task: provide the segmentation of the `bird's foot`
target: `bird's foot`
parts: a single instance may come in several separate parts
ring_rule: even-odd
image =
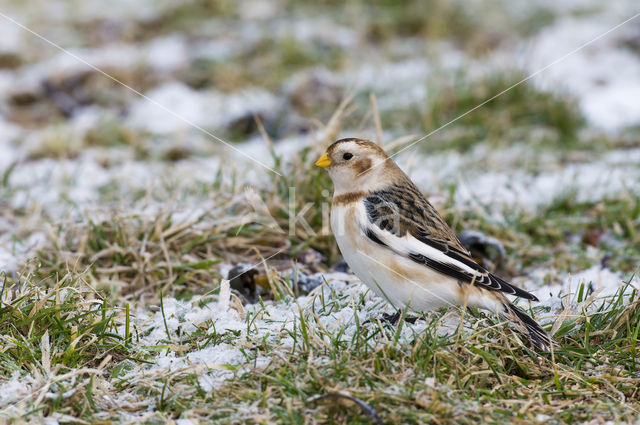
[[[383,313],[381,319],[382,320],[391,324],[395,327],[402,316],[401,312],[397,311],[397,312],[393,314]],[[408,323],[413,324],[420,318],[416,317],[404,317],[404,321]]]
[[[402,315],[403,314],[398,311],[393,314],[383,313],[381,319],[382,321],[387,322],[395,326],[396,326]],[[420,319],[420,317],[404,317],[404,321],[411,324],[415,324],[416,321]],[[374,322],[376,318],[366,319],[362,324],[363,325]]]
[[[383,313],[382,318],[382,320],[386,321],[390,323],[395,326],[398,322],[402,316],[402,312],[398,311],[396,313],[392,314]],[[404,317],[404,321],[411,324],[415,324],[415,322],[420,318],[416,317]]]

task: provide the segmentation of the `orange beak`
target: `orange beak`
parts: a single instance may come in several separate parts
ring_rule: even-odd
[[[315,163],[315,165],[319,167],[325,168],[331,165],[331,161],[327,154],[325,152]]]

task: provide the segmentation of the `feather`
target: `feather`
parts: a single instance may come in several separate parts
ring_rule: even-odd
[[[402,185],[395,184],[387,189],[373,192],[363,200],[368,220],[363,229],[367,237],[373,241],[388,248],[396,253],[464,283],[471,284],[490,290],[497,291],[527,299],[537,301],[535,296],[515,286],[492,274],[472,259],[469,252],[463,247],[458,239],[432,206],[409,180]]]

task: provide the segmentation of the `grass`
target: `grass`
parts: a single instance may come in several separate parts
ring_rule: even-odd
[[[318,41],[304,44],[292,35],[276,38],[266,38],[244,52],[239,53],[233,62],[226,60],[197,60],[190,71],[186,76],[186,82],[196,88],[214,88],[228,92],[236,91],[243,88],[259,86],[271,91],[280,90],[282,81],[300,70],[320,65],[334,69],[340,69],[347,53],[337,46],[328,45]],[[265,68],[271,71],[265,74]]]
[[[615,315],[625,316],[630,313],[623,308],[613,313],[594,315],[595,324],[579,326],[576,322],[570,326],[572,334],[559,350],[554,361],[539,355],[495,333],[477,333],[463,343],[439,336],[431,327],[426,332],[413,335],[408,344],[400,344],[392,340],[374,348],[366,343],[373,338],[365,332],[354,337],[355,341],[337,341],[331,346],[320,344],[306,348],[285,361],[272,364],[264,373],[246,375],[242,380],[231,383],[224,395],[240,402],[248,399],[259,403],[273,420],[304,423],[311,414],[322,423],[371,423],[371,418],[364,416],[353,406],[310,404],[309,400],[315,395],[333,391],[343,391],[370,403],[388,423],[409,423],[437,421],[445,423],[476,423],[492,417],[495,421],[520,419],[531,420],[538,414],[551,414],[557,421],[585,420],[600,409],[610,415],[612,409],[617,420],[634,417],[630,407],[638,408],[637,401],[625,408],[607,394],[611,385],[606,376],[612,372],[621,377],[618,396],[636,397],[636,367],[631,359],[638,320],[637,311],[631,323]],[[606,371],[597,377],[587,373],[575,375],[574,370],[589,362],[599,363],[598,358],[608,358],[611,351],[621,350],[621,356],[630,368],[621,372]],[[259,395],[250,389],[257,387],[278,399],[291,400],[294,409],[279,409],[261,402]],[[615,335],[613,342],[604,337],[582,346],[589,332]],[[586,400],[601,400],[589,413],[579,408]],[[309,358],[323,359],[323,366],[320,370]],[[616,327],[623,327],[619,333],[605,331]],[[565,411],[558,414],[557,406],[564,404]],[[531,394],[537,394],[541,399],[531,400]]]
[[[60,227],[54,245],[40,252],[38,268],[33,272],[42,277],[65,272],[69,269],[76,271],[84,270],[102,294],[121,299],[135,299],[145,294],[156,300],[160,292],[182,297],[206,291],[212,282],[221,279],[217,264],[223,260],[228,261],[249,260],[255,263],[261,256],[268,257],[280,249],[287,240],[286,234],[252,222],[252,210],[240,194],[225,191],[228,187],[224,186],[215,198],[216,206],[200,215],[180,220],[173,220],[171,212],[162,211],[153,216],[139,215],[123,216],[113,221],[88,221]]]
[[[95,73],[66,76],[48,83],[48,94],[18,93],[8,105],[7,119],[26,128],[44,129],[29,144],[24,159],[13,163],[0,174],[0,256],[19,257],[22,248],[44,238],[36,256],[13,273],[0,273],[0,387],[0,422],[157,423],[189,419],[203,423],[433,423],[632,422],[640,416],[639,376],[640,296],[635,280],[606,299],[589,293],[590,282],[583,282],[576,294],[565,294],[560,307],[522,305],[554,334],[559,344],[554,354],[537,352],[505,324],[478,311],[441,310],[421,315],[417,323],[392,325],[380,319],[390,308],[357,283],[328,282],[309,294],[302,292],[299,280],[342,260],[332,236],[322,227],[332,186],[325,171],[311,165],[325,147],[346,129],[355,133],[380,126],[387,141],[410,132],[426,135],[524,78],[521,71],[491,69],[480,75],[433,73],[424,78],[428,94],[423,102],[388,108],[383,92],[373,109],[375,86],[354,94],[355,102],[343,102],[332,115],[325,109],[349,89],[339,76],[380,53],[386,63],[424,57],[437,68],[439,58],[429,49],[444,45],[477,60],[536,33],[556,19],[551,11],[534,6],[520,17],[499,1],[477,16],[466,3],[436,0],[425,2],[286,2],[283,22],[308,24],[317,14],[353,32],[358,48],[326,34],[306,39],[274,19],[248,20],[237,2],[196,0],[173,6],[152,17],[127,19],[122,25],[70,19],[73,30],[90,35],[78,45],[96,46],[119,40],[136,43],[179,31],[190,42],[242,39],[252,28],[262,35],[234,44],[225,60],[195,57],[173,76],[142,66],[115,75],[142,92],[166,80],[181,80],[197,90],[210,89],[231,92],[254,85],[278,94],[283,104],[263,124],[250,118],[215,132],[239,140],[261,132],[279,175],[271,174],[247,195],[244,165],[229,173],[179,175],[199,159],[221,153],[188,134],[158,136],[130,128],[125,118],[131,99]],[[455,230],[474,229],[497,238],[507,253],[498,270],[509,277],[547,269],[546,280],[602,264],[630,279],[638,272],[640,205],[631,188],[585,202],[578,188],[532,210],[500,204],[465,206],[455,205],[456,183],[444,182],[442,187],[424,188],[447,199],[440,210]],[[638,148],[638,128],[627,128],[618,135],[603,135],[588,126],[571,96],[523,83],[430,137],[421,153],[445,159],[454,150],[469,171],[520,170],[535,175],[575,162],[587,164],[609,150]],[[59,201],[50,202],[42,191],[30,191],[29,183],[55,190],[53,181],[26,183],[23,167],[57,162],[74,165],[87,152],[97,155],[98,166],[110,172],[125,164],[153,163],[149,186],[125,182],[116,175],[95,190],[96,203],[77,202],[71,192],[86,187],[66,174]],[[96,104],[109,110],[105,118],[80,135],[67,125],[66,94],[77,108]],[[238,291],[225,297],[225,266],[259,264],[244,276],[255,289],[256,304],[246,304]],[[299,131],[284,122],[304,117],[306,129],[318,129],[313,142],[288,155],[276,153],[280,137]],[[330,69],[338,82],[314,79],[292,88],[293,76],[319,67]],[[311,264],[299,259],[314,249],[326,258]],[[415,44],[430,46],[416,52]]]
[[[109,220],[97,220],[81,214],[82,220],[58,225],[51,244],[39,251],[37,267],[30,265],[28,269],[41,279],[52,275],[83,271],[102,295],[111,299],[132,300],[144,295],[157,302],[160,292],[182,298],[205,292],[212,282],[222,278],[217,268],[220,262],[260,264],[262,259],[283,260],[288,265],[300,254],[311,248],[320,251],[334,264],[341,258],[328,229],[321,228],[327,221],[331,183],[325,171],[312,165],[319,154],[319,149],[305,148],[289,162],[272,152],[275,168],[281,175],[273,174],[269,187],[252,191],[257,201],[252,201],[246,186],[238,184],[234,177],[229,181],[219,175],[211,182],[191,182],[187,187],[171,183],[153,196],[161,200],[172,193],[174,203],[153,214],[123,212],[114,206]],[[195,199],[209,206],[202,212],[192,217],[175,219],[173,214],[184,202],[191,203]],[[122,199],[122,192],[116,184],[107,184],[101,188],[101,202],[106,206]],[[132,211],[144,211],[149,205],[149,194],[132,192],[127,195]]]
[[[351,401],[336,402],[335,398],[319,398],[327,394],[345,394],[374,409],[385,423],[419,423],[437,420],[443,423],[476,423],[480,421],[533,421],[539,414],[561,423],[603,418],[630,422],[639,408],[637,346],[640,325],[640,299],[637,289],[626,286],[608,300],[577,296],[568,316],[557,316],[553,325],[559,346],[553,355],[535,352],[508,328],[481,314],[466,315],[463,331],[447,330],[446,323],[457,322],[460,312],[443,310],[429,315],[415,325],[401,323],[395,326],[379,321],[381,304],[355,288],[338,290],[328,286],[308,301],[296,301],[287,295],[274,305],[262,303],[234,315],[244,316],[246,331],[236,332],[207,321],[206,326],[169,328],[164,317],[166,336],[151,346],[139,342],[150,329],[141,318],[129,320],[127,304],[110,305],[92,290],[83,275],[68,274],[48,291],[30,275],[19,281],[4,277],[0,315],[4,347],[0,354],[0,374],[5,377],[29,372],[40,378],[32,383],[32,395],[18,403],[25,420],[62,413],[87,421],[110,421],[118,406],[105,401],[104,394],[113,400],[128,401],[130,414],[149,412],[146,421],[155,422],[187,417],[223,423],[275,421],[287,423],[371,423],[372,418]],[[241,350],[245,360],[225,368],[230,376],[214,391],[203,389],[201,378],[217,371],[196,365],[172,371],[149,369],[157,355],[171,353],[178,357],[226,344]],[[273,307],[290,311],[295,319],[273,326],[269,318],[277,320]],[[353,317],[335,323],[334,315],[349,310]],[[194,303],[193,308],[215,304],[215,297]],[[256,365],[257,357],[268,355],[267,364]],[[368,316],[374,323],[363,324]]]
[[[255,306],[244,306],[232,297],[232,309],[242,326],[227,326],[218,317],[191,324],[184,312],[217,306],[220,277],[218,262],[257,261],[285,247],[285,253],[268,262],[285,269],[306,248],[318,249],[333,262],[340,258],[332,238],[322,233],[322,201],[330,184],[325,172],[311,165],[324,145],[335,138],[346,112],[342,107],[326,127],[326,139],[287,160],[271,151],[276,168],[280,173],[258,195],[281,228],[288,229],[289,221],[301,210],[310,228],[298,225],[294,234],[277,231],[250,215],[241,184],[220,178],[186,187],[168,185],[163,193],[180,193],[157,214],[136,215],[113,209],[110,220],[97,221],[87,218],[57,226],[53,241],[21,275],[4,277],[0,321],[4,344],[0,357],[0,377],[22,376],[31,393],[0,416],[33,420],[46,416],[68,415],[90,422],[118,422],[119,405],[125,403],[129,415],[145,415],[150,424],[183,417],[225,423],[274,421],[288,423],[371,423],[377,414],[385,423],[470,423],[490,421],[529,422],[543,414],[559,424],[600,419],[630,422],[639,408],[637,346],[640,325],[638,290],[628,286],[609,299],[589,298],[584,290],[570,297],[575,303],[550,324],[560,345],[553,355],[535,352],[505,325],[476,311],[466,315],[458,332],[449,330],[461,317],[458,311],[440,311],[424,316],[425,323],[392,325],[379,321],[384,305],[353,286],[335,290],[331,285],[312,295],[314,302],[294,298],[293,281],[266,265],[258,272],[268,288]],[[580,202],[570,193],[533,213],[504,209],[502,222],[492,221],[486,210],[444,207],[446,219],[459,229],[474,228],[497,237],[507,248],[506,270],[516,275],[532,266],[571,271],[589,267],[594,260],[581,255],[592,241],[603,254],[613,253],[609,267],[632,273],[638,236],[633,225],[639,214],[637,200],[625,193],[595,202]],[[240,360],[208,366],[187,361],[205,349],[236,350]],[[192,218],[173,220],[173,212],[192,195],[209,208]],[[154,368],[167,357],[185,360],[184,367]],[[128,209],[136,211],[149,200],[134,194]],[[611,231],[620,245],[610,246],[598,236]],[[539,318],[554,313],[536,306],[531,311]],[[13,188],[10,173],[1,187],[10,194]],[[102,194],[104,201],[117,197],[108,186]],[[185,305],[186,311],[173,310],[176,297]],[[217,381],[214,391],[207,385],[209,378]],[[157,328],[162,336],[148,341]],[[350,313],[340,321],[334,319],[345,312]]]
[[[532,211],[504,208],[500,210],[504,220],[497,220],[487,213],[492,207],[462,209],[454,207],[451,201],[445,208],[447,221],[457,224],[458,231],[468,228],[476,229],[499,239],[508,249],[509,253],[504,270],[509,274],[518,274],[518,270],[533,268],[548,267],[565,272],[576,272],[590,267],[593,263],[603,261],[609,268],[627,273],[634,273],[639,269],[636,260],[640,255],[638,248],[640,242],[635,223],[640,216],[640,205],[636,197],[626,191],[599,201],[579,201],[575,192],[569,192],[555,199],[549,204],[543,205]]]
[[[166,200],[164,193],[180,193],[158,213],[139,215],[113,210],[109,220],[80,219],[57,227],[52,241],[20,275],[4,277],[0,315],[4,346],[0,356],[0,377],[22,376],[31,393],[1,415],[32,420],[50,415],[69,415],[90,422],[110,422],[122,402],[133,416],[146,414],[148,423],[187,417],[222,423],[274,421],[288,423],[371,423],[377,415],[386,423],[531,421],[543,414],[560,424],[596,419],[631,420],[639,409],[637,347],[640,322],[638,290],[630,286],[607,299],[589,297],[584,289],[565,300],[575,302],[550,324],[560,345],[553,355],[535,352],[505,325],[476,311],[466,315],[462,326],[452,333],[450,324],[459,322],[460,312],[442,310],[423,317],[426,322],[393,326],[379,320],[385,305],[352,286],[337,290],[330,285],[312,295],[314,302],[293,298],[296,289],[290,278],[267,265],[260,267],[258,278],[266,289],[256,306],[244,306],[232,297],[232,310],[242,325],[230,327],[214,318],[191,324],[185,317],[186,312],[218,305],[219,262],[258,261],[285,247],[284,253],[269,261],[287,268],[298,254],[311,247],[324,253],[330,264],[340,258],[332,238],[322,232],[322,202],[331,186],[325,171],[311,165],[325,145],[335,138],[349,109],[344,104],[326,126],[326,138],[287,160],[271,151],[278,174],[257,194],[280,228],[285,229],[301,210],[308,228],[298,223],[293,234],[276,230],[255,217],[237,180],[218,178],[186,187],[170,185],[153,195]],[[507,247],[506,273],[515,275],[535,266],[571,272],[592,266],[593,258],[582,254],[592,244],[602,256],[611,254],[609,268],[634,273],[632,258],[636,258],[638,201],[627,192],[595,202],[578,201],[574,192],[560,198],[534,212],[502,208],[503,221],[494,221],[485,209],[454,208],[453,202],[443,206],[446,219],[458,229],[474,228],[498,238]],[[237,350],[237,360],[208,367],[197,363],[171,369],[153,367],[167,357],[185,360],[208,349]],[[173,219],[173,212],[191,196],[209,208],[190,219]],[[119,196],[118,188],[107,186],[101,196],[106,205]],[[132,193],[130,211],[139,210],[149,199]],[[1,187],[10,195],[14,189],[10,171]],[[539,318],[554,313],[540,306],[531,310]],[[187,310],[175,310],[175,297]],[[148,341],[154,331],[160,329],[161,337]],[[218,380],[214,391],[208,386],[208,379]],[[350,313],[338,322],[334,318],[345,311]],[[302,273],[310,273],[306,265],[298,265]],[[292,318],[282,322],[283,310]]]
[[[71,397],[69,407],[63,406],[59,398],[48,399],[43,406],[34,406],[30,415],[50,414],[55,411],[64,412],[67,408],[87,414],[95,407],[92,397],[92,383],[95,376],[101,374],[104,368],[127,357],[130,352],[127,339],[122,332],[122,311],[100,298],[83,276],[69,273],[64,276],[51,276],[50,280],[54,282],[52,289],[44,289],[47,285],[35,280],[33,274],[16,279],[3,275],[2,282],[0,317],[0,330],[4,344],[0,356],[0,375],[6,378],[16,374],[21,377],[28,371],[39,384],[39,388],[22,401],[30,401],[38,405],[45,400],[48,389],[61,394],[69,391],[82,393],[82,397]]]
[[[515,36],[527,37],[554,22],[555,16],[553,12],[542,7],[534,6],[529,9],[525,18],[496,1],[492,5],[486,4],[485,14],[481,17],[472,13],[470,8],[466,7],[464,2],[439,0],[398,2],[390,1],[368,2],[356,0],[347,3],[332,1],[321,2],[320,6],[314,3],[313,8],[319,8],[345,25],[360,31],[367,40],[376,45],[382,45],[396,41],[400,38],[415,38],[432,42],[444,40],[475,55],[481,55],[495,49],[502,43],[508,43]],[[293,9],[302,9],[308,13],[310,8],[306,3],[294,0],[288,2]]]
[[[495,70],[478,77],[472,77],[463,72],[453,77],[446,75],[430,78],[428,85],[428,103],[424,105],[411,104],[406,107],[382,112],[381,119],[384,127],[390,129],[413,129],[416,133],[425,134],[439,130],[431,135],[428,143],[422,144],[429,152],[454,149],[464,153],[482,142],[494,148],[504,148],[519,142],[527,145],[562,150],[591,149],[598,143],[590,143],[582,134],[585,124],[576,102],[567,95],[539,90],[530,83],[520,84],[506,91],[526,77],[524,73],[513,70]],[[480,103],[484,106],[474,110]],[[489,100],[504,91],[499,97]],[[455,119],[455,125],[448,124]]]
[[[181,316],[167,310],[167,297],[177,296],[193,308],[203,308],[217,301],[217,260],[244,257],[251,247],[288,243],[287,257],[311,246],[326,253],[336,252],[331,238],[321,234],[319,201],[328,187],[327,175],[310,166],[318,152],[304,150],[290,163],[274,155],[281,177],[275,177],[271,190],[260,193],[281,227],[289,223],[288,203],[294,202],[298,211],[309,202],[314,203],[306,217],[315,235],[302,228],[292,235],[265,232],[264,225],[223,219],[242,210],[239,191],[221,181],[199,190],[208,197],[215,196],[217,208],[188,222],[175,222],[166,211],[154,217],[122,216],[111,221],[79,223],[58,229],[56,245],[43,251],[28,275],[4,277],[0,323],[4,344],[0,357],[0,377],[34,375],[29,396],[1,415],[32,420],[51,415],[68,415],[90,422],[112,422],[119,403],[128,403],[128,414],[145,415],[149,424],[183,417],[224,423],[276,421],[286,423],[372,423],[374,412],[386,423],[423,423],[530,422],[542,416],[558,424],[601,419],[631,422],[639,410],[637,348],[640,325],[640,298],[636,289],[628,286],[609,299],[589,298],[584,289],[565,300],[576,302],[551,324],[560,345],[553,355],[535,352],[506,326],[479,313],[467,314],[460,334],[446,330],[461,313],[443,310],[424,316],[425,322],[395,326],[378,321],[383,304],[366,297],[361,291],[327,288],[316,294],[313,304],[293,300],[290,280],[267,270],[274,300],[252,306],[231,305],[245,323],[243,332],[227,328],[212,319],[191,329]],[[504,210],[505,222],[496,223],[480,210],[453,210],[453,204],[445,205],[446,219],[462,228],[475,228],[499,238],[508,248],[507,268],[547,267],[569,271],[589,267],[591,259],[579,256],[590,241],[576,242],[570,235],[613,230],[622,247],[614,248],[610,268],[632,272],[637,235],[632,224],[639,211],[636,199],[626,195],[597,202],[580,202],[570,193],[533,214]],[[200,366],[169,370],[151,368],[161,355],[181,358],[208,348],[228,346],[239,350],[244,360],[212,369]],[[142,312],[151,305],[160,306],[162,338],[151,344],[144,340],[153,330]],[[202,385],[207,376],[219,376],[220,370],[229,375],[212,391]],[[294,320],[273,325],[274,308],[290,311]],[[344,321],[334,322],[335,314],[352,311]],[[552,312],[534,307],[534,315],[545,317]],[[290,185],[297,187],[299,197],[293,200]],[[9,175],[4,188],[11,188]]]

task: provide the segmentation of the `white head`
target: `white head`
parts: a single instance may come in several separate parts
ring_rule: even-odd
[[[328,147],[326,153],[314,164],[321,167],[326,168],[333,182],[335,195],[357,191],[373,191],[386,188],[392,181],[398,178],[407,178],[404,174],[377,144],[370,141],[352,138],[338,140]]]

